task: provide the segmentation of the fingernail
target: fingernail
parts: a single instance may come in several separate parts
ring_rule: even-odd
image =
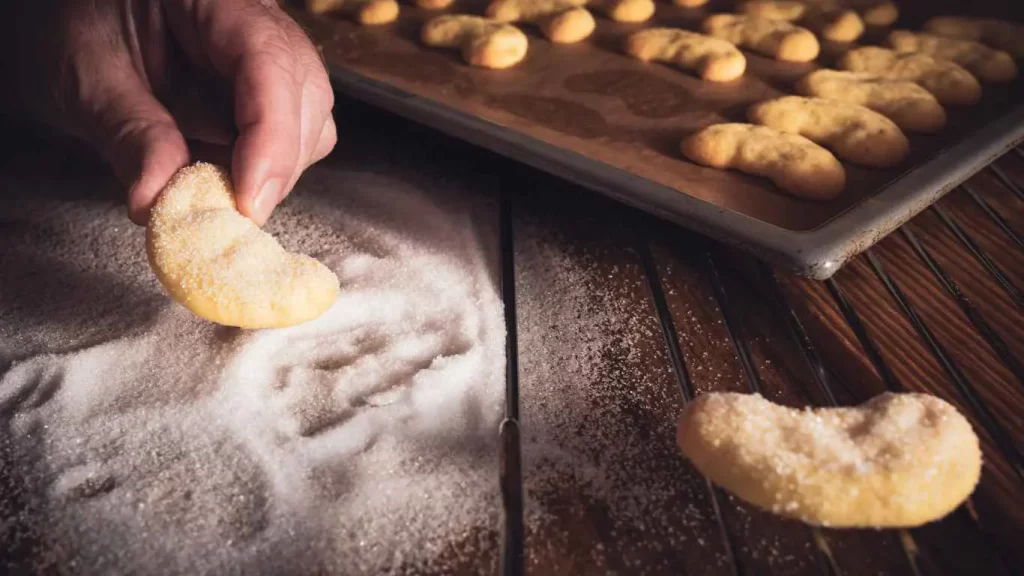
[[[267,220],[279,201],[283,191],[284,182],[281,179],[273,178],[266,182],[260,190],[253,203],[255,220],[261,224]]]

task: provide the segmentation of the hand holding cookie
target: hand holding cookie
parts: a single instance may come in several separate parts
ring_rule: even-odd
[[[164,287],[174,299],[198,316],[219,324],[245,328],[269,328],[295,325],[318,317],[332,305],[339,291],[339,282],[334,273],[321,263],[307,256],[286,252],[274,238],[238,212],[227,171],[214,165],[200,163],[182,168],[159,196],[146,230],[147,253],[151,267]]]

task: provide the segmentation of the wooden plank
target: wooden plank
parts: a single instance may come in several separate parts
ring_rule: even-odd
[[[661,327],[650,300],[642,263],[635,250],[634,235],[621,224],[622,208],[542,176],[522,181],[520,203],[515,205],[516,280],[520,358],[520,413],[523,436],[527,572],[533,574],[671,573],[704,574],[731,574],[732,567],[703,478],[679,455],[675,440],[676,420],[682,406],[680,390],[669,361]]]
[[[884,262],[885,270],[897,283],[923,321],[930,329],[1001,424],[1018,444],[1024,443],[1024,419],[1020,418],[1020,407],[1024,406],[1024,391],[1006,365],[1002,363],[962,311],[953,297],[946,293],[918,256],[914,254],[908,242],[902,236],[891,236],[882,242],[876,251],[878,257]]]
[[[853,331],[823,284],[799,278],[784,278],[783,286],[803,325],[819,351],[833,381],[838,389],[857,394],[856,402],[862,401],[885,390],[885,385],[861,347]],[[980,531],[975,520],[969,517],[965,509],[961,509],[941,521],[912,531],[911,535],[920,551],[917,555],[918,565],[924,574],[958,574],[987,567],[992,573],[1004,573],[991,543],[985,541],[990,536]],[[878,347],[891,353],[898,358],[905,357],[913,351],[901,348],[884,336]],[[911,380],[911,389],[921,390],[918,380]],[[1002,532],[1003,537],[1012,536],[1013,531]],[[894,370],[898,374],[903,374],[903,370]],[[872,331],[871,338],[877,337]]]
[[[776,402],[789,406],[829,405],[825,392],[815,382],[804,354],[787,328],[787,323],[772,296],[771,278],[762,273],[754,261],[745,255],[729,249],[719,247],[711,250],[734,318],[738,320],[732,327],[734,339],[749,351],[755,380],[762,394]],[[825,552],[843,573],[912,573],[896,532],[874,532],[819,530],[820,537],[826,543]]]
[[[693,388],[699,393],[718,391],[749,392],[746,377],[712,289],[707,280],[707,271],[703,262],[705,241],[683,233],[662,233],[653,236],[651,242],[674,325],[680,336],[680,350],[686,362]],[[729,496],[723,500],[722,511],[741,566],[748,573],[816,574],[821,571],[814,544],[806,527],[798,523],[782,519]]]
[[[988,274],[983,266],[941,221],[935,212],[927,211],[919,216],[907,226],[915,235],[930,255],[961,291],[964,297],[1002,341],[1016,358],[1024,359],[1024,328],[1016,314],[1009,313],[1016,305],[1008,292]]]
[[[1009,238],[961,188],[945,196],[941,204],[943,208],[971,237],[982,251],[990,257],[1019,289],[1024,289],[1024,251],[1015,246]],[[977,187],[982,193],[983,198],[990,199],[988,192],[992,189]]]

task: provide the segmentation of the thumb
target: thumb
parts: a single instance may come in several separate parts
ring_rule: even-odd
[[[122,77],[107,90],[98,92],[105,95],[103,101],[89,112],[85,123],[90,125],[87,132],[94,145],[111,165],[120,181],[128,188],[127,206],[130,219],[137,224],[144,225],[148,222],[150,209],[163,189],[175,173],[189,162],[189,152],[184,138],[173,118],[137,76],[129,75],[127,79]]]

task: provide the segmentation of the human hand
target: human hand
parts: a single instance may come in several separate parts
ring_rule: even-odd
[[[14,49],[9,78],[14,78],[8,103],[90,143],[111,165],[128,190],[127,202],[130,219],[144,226],[151,206],[172,175],[191,160],[186,139],[231,146],[231,171],[239,211],[262,225],[306,168],[330,153],[336,142],[336,129],[331,113],[335,99],[321,58],[303,31],[271,0],[49,0],[15,3],[16,15],[1,26],[12,28],[0,48]]]

